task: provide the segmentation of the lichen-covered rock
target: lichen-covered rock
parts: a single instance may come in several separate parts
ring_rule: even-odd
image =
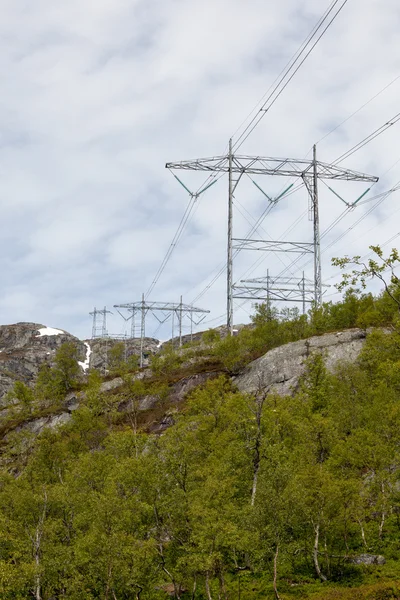
[[[355,362],[365,342],[367,334],[363,329],[351,329],[342,332],[330,333],[287,344],[271,350],[263,356],[249,364],[242,373],[232,379],[240,391],[254,393],[260,389],[283,396],[294,392],[298,384],[300,377],[305,373],[305,361],[311,355],[318,352],[324,354],[327,368],[331,371],[341,362]]]
[[[386,562],[385,558],[381,555],[365,554],[361,554],[352,558],[350,562],[357,565],[363,564],[368,565],[382,565],[386,563]]]
[[[169,401],[178,404],[192,391],[199,386],[205,384],[209,380],[217,377],[221,374],[217,372],[205,372],[192,375],[184,378],[173,385],[170,391],[169,396]]]
[[[100,388],[100,392],[104,393],[118,388],[124,385],[124,380],[120,377],[118,377],[111,380],[105,382],[101,384]]]
[[[83,398],[83,393],[69,392],[71,393],[68,393],[64,400],[61,407],[69,412],[71,412],[78,409],[82,398]]]
[[[69,422],[71,418],[71,414],[68,412],[64,412],[59,414],[36,418],[26,422],[19,426],[14,430],[15,432],[24,431],[28,432],[36,436],[40,434],[44,429],[55,429]],[[4,438],[7,439],[7,436]]]
[[[160,401],[160,397],[156,395],[148,395],[143,398],[140,399],[138,406],[138,410],[141,411],[146,411],[151,409]],[[132,407],[132,399],[129,404],[129,408],[131,411]]]
[[[171,427],[175,422],[172,416],[173,415],[167,415],[163,417],[161,421],[152,424],[149,428],[149,433],[157,434],[161,434],[162,433],[167,429]]]

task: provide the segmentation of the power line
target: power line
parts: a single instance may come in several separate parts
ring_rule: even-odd
[[[333,164],[338,164],[348,158],[356,152],[372,141],[377,137],[383,133],[389,128],[396,124],[400,119],[400,113],[398,113],[384,124],[374,131],[348,151],[343,154],[335,160]]]
[[[396,115],[365,138],[336,159],[334,160],[332,164],[336,165],[349,157],[383,133],[392,126],[396,124],[400,119],[400,113],[397,113]],[[319,143],[340,127],[343,124],[349,120],[362,109],[391,85],[400,78],[400,74],[377,94],[337,126],[320,139],[318,143]],[[301,188],[302,184],[300,183],[287,193],[285,197],[289,197]],[[391,170],[400,161],[400,157],[388,170],[384,172],[382,176]],[[309,151],[306,156],[309,154]]]
[[[193,303],[198,301],[214,284],[223,274],[225,272],[227,265],[226,261],[221,263],[220,262],[220,267],[218,267],[213,271],[217,271],[216,275],[215,275],[203,290],[193,299]],[[249,239],[252,234],[257,230],[265,216],[267,216],[274,206],[272,202],[258,219],[255,225],[253,225],[251,229],[244,238]],[[233,259],[241,252],[241,247],[234,252]]]
[[[193,209],[197,198],[192,196],[179,224],[175,234],[164,258],[152,282],[145,295],[145,298],[148,298],[158,281],[170,258],[179,240],[182,235],[183,231]]]
[[[344,1],[335,14],[311,48],[280,90],[279,87],[284,81],[305,50],[337,4],[339,0],[335,0],[326,12],[289,62],[287,67],[283,71],[282,77],[278,77],[279,81],[264,103],[259,110],[258,115],[254,117],[236,141],[234,147],[237,148],[241,146],[275,102],[294,76],[326,31],[337,17],[348,0]],[[189,219],[196,199],[191,198],[192,201],[187,208],[176,233],[164,259],[146,295],[147,297],[154,288],[182,234],[185,227]],[[397,115],[336,160],[335,164],[341,162],[353,154],[397,122],[400,118],[400,112]],[[386,86],[354,112],[320,140],[321,141],[346,122],[371,102],[384,91],[400,78],[399,75]],[[347,214],[346,210],[332,228]],[[271,209],[259,218],[262,221]],[[213,282],[220,276],[219,272]],[[286,270],[290,269],[290,265],[284,269]],[[211,174],[206,181],[210,180]],[[235,133],[239,130],[241,125]],[[298,261],[300,257],[294,263]]]
[[[392,85],[400,79],[400,75],[398,75],[377,93],[361,106],[331,130],[318,140],[317,144],[319,144],[333,133],[357,114],[378,97]]]
[[[399,189],[400,189],[400,186],[386,192],[386,194],[381,198],[378,201],[370,210],[361,217],[352,225],[336,239],[327,246],[324,250],[324,252],[330,248],[334,245],[344,237],[365,218],[371,214],[377,207],[393,193]],[[376,226],[372,227],[367,233],[376,228]]]
[[[257,110],[258,113],[265,100],[275,85],[281,78],[293,65],[298,56],[302,52],[305,45],[309,42],[310,38],[313,34],[318,26],[320,25],[323,18],[326,13],[324,13],[314,27],[303,41],[296,51],[291,57],[272,83],[268,89],[263,95],[246,117],[237,128],[231,136],[233,139],[240,130],[252,116]],[[334,0],[333,0],[330,6],[332,9],[334,4]]]
[[[237,150],[247,139],[274,104],[301,67],[325,33],[335,20],[346,4],[348,0],[344,0],[339,8],[336,12],[302,59],[292,73],[292,70],[305,51],[319,31],[340,0],[335,0],[314,28],[299,52],[297,57],[291,62],[267,99],[253,118],[238,138],[233,146],[233,150]]]
[[[338,164],[362,148],[395,124],[400,120],[400,112],[391,119],[385,123],[343,154],[336,159],[333,164]],[[343,238],[350,231],[372,212],[392,193],[398,189],[397,184],[394,188],[370,198],[368,202],[372,201],[375,197],[379,200],[345,232],[340,235],[322,251],[325,252]],[[351,206],[348,206],[327,228],[321,235],[321,239],[327,235],[331,230],[339,224],[342,219],[351,211]],[[288,271],[306,255],[302,253],[281,271],[280,275],[284,274]],[[224,271],[223,267],[218,274],[204,291],[205,293]],[[345,120],[347,121],[369,103],[373,98]],[[377,94],[374,98],[396,81],[400,76],[398,76],[387,86]],[[399,158],[384,174],[391,170],[400,160]],[[303,268],[311,262],[309,261],[299,268]],[[289,195],[298,190],[292,190]],[[262,261],[267,257],[262,257]],[[260,264],[260,259],[256,263]],[[299,184],[298,188],[303,187]]]
[[[318,140],[317,145],[320,143],[333,133],[357,114],[364,108],[385,91],[393,84],[400,79],[400,75],[398,75],[377,93],[366,102],[360,106],[357,110],[352,113],[345,119]],[[287,197],[292,195],[302,187],[302,184],[298,184],[300,185],[295,186],[292,190],[288,192]],[[382,174],[381,178],[395,166],[400,161],[400,157],[389,169]],[[348,151],[348,156],[356,151],[356,145]],[[334,161],[333,164],[337,164],[341,157],[340,157]],[[306,158],[312,149],[312,148],[307,152]],[[379,133],[383,133],[388,127],[387,127]],[[358,147],[361,142],[357,146],[357,150],[363,146]],[[372,199],[361,202],[360,204],[371,200]],[[375,136],[368,141],[371,141],[377,136]],[[372,137],[371,133],[368,137]],[[381,129],[385,126],[383,126],[378,129]],[[393,119],[388,122],[389,124]]]
[[[272,252],[268,252],[263,255],[248,268],[245,273],[244,273],[238,278],[239,280],[251,275],[258,267],[261,264],[272,254]],[[279,238],[279,240],[283,240],[287,235],[293,231],[301,221],[307,216],[308,210],[305,210],[283,234]],[[304,256],[303,254],[300,256]]]
[[[322,252],[322,254],[324,253],[347,235],[351,231],[357,226],[368,216],[385,200],[393,193],[399,189],[400,189],[400,182],[391,189],[381,194],[377,195],[378,201],[363,215],[344,232],[343,232],[334,240],[327,246],[326,246]],[[337,223],[345,217],[351,209],[347,208],[340,216],[331,223],[321,236],[321,239],[330,232]],[[305,268],[311,263],[308,261],[302,265],[298,267],[297,271],[303,270]],[[298,261],[294,260],[292,265]],[[280,275],[284,274],[284,270]],[[298,260],[302,259],[300,256]]]
[[[356,152],[375,139],[400,120],[400,112],[391,119],[370,134],[365,138],[336,159],[332,164],[336,165]],[[352,226],[345,233],[340,236],[323,251],[324,252],[331,247],[341,239],[353,228],[357,225],[388,197],[391,193],[397,189],[397,183],[394,190],[392,189],[376,196],[376,198],[382,198]],[[321,235],[321,239],[335,227],[348,213],[352,207],[348,206],[339,217],[336,218]],[[294,260],[278,275],[283,275],[291,267],[298,263],[304,255],[301,255]],[[384,174],[390,171],[400,160],[399,158]],[[308,262],[297,269],[300,270],[306,267],[310,261],[306,261]],[[372,183],[371,188],[376,184]]]
[[[258,117],[252,120],[249,125],[239,137],[235,144],[235,148],[240,147],[248,137],[278,98],[298,71],[307,58],[328,29],[341,11],[348,0],[344,0],[341,5],[325,28],[297,66],[292,74],[291,71],[321,28],[340,0],[334,0],[328,9],[320,19],[309,35],[295,54],[293,59],[289,63],[282,76],[276,85],[264,104],[261,106]],[[164,258],[146,294],[146,298],[150,295],[158,281],[179,241],[188,222],[196,200],[196,198],[192,197],[186,210],[185,211],[177,230]],[[212,178],[212,174],[206,180],[205,184]],[[272,101],[266,109],[266,106],[270,100]],[[286,82],[284,79],[290,75]],[[217,180],[223,175],[221,174],[216,180]],[[280,89],[281,83],[284,86]]]

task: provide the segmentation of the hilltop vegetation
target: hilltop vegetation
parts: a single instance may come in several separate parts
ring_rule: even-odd
[[[126,365],[117,349],[112,364],[113,374],[123,377],[123,387],[106,393],[101,391],[102,377],[94,370],[84,384],[76,372],[73,346],[60,349],[55,366],[42,372],[33,391],[19,383],[9,395],[10,404],[2,423],[4,433],[0,479],[0,596],[6,600],[33,598],[37,600],[110,600],[180,598],[185,599],[346,598],[383,599],[400,597],[400,473],[400,331],[397,305],[386,291],[378,297],[349,291],[339,304],[328,303],[304,316],[290,310],[280,316],[263,304],[256,309],[251,328],[244,329],[235,337],[221,340],[211,331],[201,341],[179,352],[168,346],[152,362],[153,376],[138,380],[136,364]],[[255,396],[237,392],[228,376],[272,347],[312,335],[356,326],[380,327],[369,336],[357,363],[340,365],[335,374],[327,373],[322,354],[309,358],[306,372],[295,395],[285,397],[269,395],[261,388]],[[46,429],[34,441],[30,432],[15,426],[46,411],[59,411],[66,391],[81,393],[80,405],[67,424],[57,430]],[[191,393],[178,412],[168,404],[171,385],[186,375],[208,369],[222,373]],[[155,415],[169,414],[174,423],[162,436],[147,434],[148,422],[139,411],[139,402],[150,395],[158,399]],[[362,554],[385,557],[376,564],[356,564]]]

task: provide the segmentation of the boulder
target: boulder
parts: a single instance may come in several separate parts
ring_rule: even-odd
[[[361,554],[354,557],[349,561],[353,564],[359,565],[361,564],[370,565],[382,565],[386,563],[386,562],[385,558],[381,555],[367,554]]]
[[[120,376],[109,381],[107,381],[101,384],[100,388],[100,392],[104,393],[118,388],[124,385],[124,381]]]
[[[232,379],[240,391],[254,393],[261,389],[265,391],[279,395],[285,395],[292,394],[296,389],[300,378],[305,374],[305,361],[311,355],[317,353],[324,353],[328,370],[332,372],[340,362],[355,362],[366,340],[367,332],[361,329],[352,329],[335,333],[329,333],[290,343],[271,350],[261,357],[252,362],[237,376]]]

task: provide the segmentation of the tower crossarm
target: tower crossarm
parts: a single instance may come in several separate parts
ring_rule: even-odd
[[[313,173],[312,168],[314,164],[313,160],[303,159],[283,158],[237,155],[233,155],[231,167],[233,173],[241,174],[245,173],[253,175],[275,175],[304,178],[313,177]],[[183,170],[228,173],[230,168],[228,156],[217,156],[208,158],[201,158],[192,160],[176,162],[170,162],[166,164],[166,168],[173,170]],[[317,160],[318,179],[327,179],[351,181],[360,181],[373,183],[378,181],[378,177],[343,168],[337,165],[325,163]]]
[[[89,312],[89,315],[92,316],[110,314],[112,314],[113,313],[105,308],[103,309],[96,309],[95,307],[94,311]]]
[[[249,279],[240,280],[241,283],[250,284],[261,284],[259,285],[267,284],[271,286],[276,285],[283,286],[288,285],[299,286],[304,284],[313,287],[314,283],[312,280],[304,278],[288,276],[289,277],[269,276],[262,277]],[[327,284],[322,284],[322,287],[331,287]]]
[[[235,284],[234,289],[236,291],[242,290],[258,292],[266,291],[294,292],[298,290],[298,286],[296,285],[292,286],[284,287],[274,288],[271,284],[270,286],[259,284],[261,285],[247,285],[245,284],[240,286]],[[314,287],[310,284],[309,287],[305,287],[305,292],[314,293]]]
[[[239,299],[279,301],[302,302],[313,302],[314,288],[306,288],[305,290],[291,289],[290,288],[286,289],[282,288],[276,289],[273,288],[269,289],[265,287],[241,286],[233,286],[233,296],[235,299]]]
[[[304,242],[291,242],[267,240],[256,240],[237,238],[232,239],[234,243],[233,247],[234,249],[247,250],[268,251],[292,253],[313,253],[313,244]]]
[[[268,283],[270,285],[299,285],[304,283],[308,285],[313,286],[313,281],[311,280],[300,277],[295,277],[289,276],[285,277],[281,276],[269,276],[247,279],[240,280],[241,283],[252,284],[264,284]]]
[[[140,301],[137,302],[114,305],[115,308],[120,308],[132,311],[137,310],[164,311],[180,311],[190,313],[208,313],[211,311],[185,304],[178,303],[158,302],[151,302],[145,301],[144,303]]]

